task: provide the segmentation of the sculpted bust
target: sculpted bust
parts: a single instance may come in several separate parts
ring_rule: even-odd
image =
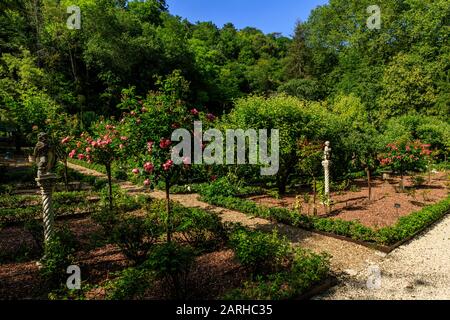
[[[331,158],[331,153],[330,142],[328,141],[325,142],[324,155],[324,160],[330,160]]]
[[[55,152],[54,148],[49,141],[47,133],[42,132],[38,134],[38,141],[36,145],[34,150],[34,154],[36,162],[38,168],[37,177],[40,178],[45,175],[51,174],[51,170],[52,170],[56,162]]]

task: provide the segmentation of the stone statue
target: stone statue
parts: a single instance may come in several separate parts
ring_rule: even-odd
[[[47,244],[53,236],[54,230],[54,216],[52,202],[52,195],[57,176],[51,172],[56,163],[56,152],[55,148],[51,143],[47,133],[42,132],[38,134],[38,141],[35,147],[34,154],[38,168],[36,181],[41,190],[43,205],[43,217],[44,235],[45,243]]]
[[[324,168],[324,191],[327,198],[327,199],[326,203],[330,204],[330,173],[329,169],[330,165],[331,153],[330,142],[326,140],[325,144],[324,153],[324,159],[322,162],[322,164]]]
[[[328,141],[325,142],[324,155],[324,160],[329,160],[327,161],[331,160],[331,151],[332,149],[330,147],[330,142]]]
[[[39,178],[46,175],[51,174],[51,171],[54,167],[56,163],[56,156],[54,147],[50,143],[48,138],[48,134],[42,132],[38,134],[38,141],[35,147],[34,151],[34,155],[38,169],[37,176]]]

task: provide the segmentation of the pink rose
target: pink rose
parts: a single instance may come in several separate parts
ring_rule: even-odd
[[[145,187],[146,186],[149,186],[151,183],[152,182],[148,179],[147,178],[144,182]]]
[[[169,161],[165,161],[167,162],[163,164],[163,170],[166,171],[170,170],[170,169],[173,165],[173,161],[171,160],[167,160]]]
[[[61,140],[61,144],[65,144],[69,142],[70,141],[70,137],[66,137]]]
[[[139,172],[139,169],[136,168],[132,170],[132,173],[136,175],[139,174],[140,170]]]
[[[152,163],[148,162],[144,164],[144,169],[147,173],[151,173],[154,169],[154,165]]]
[[[86,153],[90,153],[92,149],[89,147],[86,148]]]
[[[75,158],[74,157],[76,153],[76,150],[72,150],[69,154],[70,159],[71,158]]]
[[[129,138],[125,136],[121,136],[120,139],[120,140],[125,141],[129,140],[127,139]]]
[[[78,158],[79,160],[83,160],[85,157],[86,156],[82,154],[78,154]]]
[[[160,147],[161,149],[165,149],[169,147],[171,144],[172,143],[171,140],[163,138],[160,141]]]
[[[198,110],[194,108],[195,109],[190,110],[190,113],[195,116],[196,116],[200,113],[199,112]]]

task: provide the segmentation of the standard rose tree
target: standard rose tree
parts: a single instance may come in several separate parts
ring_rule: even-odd
[[[93,126],[94,129],[92,134],[82,133],[79,139],[75,141],[76,147],[69,154],[69,158],[76,158],[79,160],[87,161],[89,163],[95,163],[106,166],[105,167],[108,179],[109,193],[109,203],[111,210],[113,206],[112,195],[112,175],[111,171],[112,163],[123,155],[126,147],[128,138],[119,134],[119,132],[116,128],[116,124],[112,122],[106,122],[102,121]]]
[[[407,171],[415,171],[424,169],[426,167],[428,160],[432,153],[429,144],[423,144],[419,139],[413,142],[401,143],[396,143],[396,142],[388,144],[386,148],[388,150],[381,156],[380,162],[382,166],[388,166],[401,174],[400,188],[404,190],[404,173]]]

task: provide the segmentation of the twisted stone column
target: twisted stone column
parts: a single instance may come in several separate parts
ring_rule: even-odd
[[[35,179],[37,183],[40,188],[43,202],[43,216],[44,238],[46,244],[52,237],[54,229],[54,215],[52,205],[52,195],[54,187],[57,177],[53,174],[47,174]]]
[[[326,160],[322,162],[322,164],[324,168],[324,177],[325,179],[324,184],[325,194],[328,199],[330,195],[330,184],[329,165],[329,160]]]

